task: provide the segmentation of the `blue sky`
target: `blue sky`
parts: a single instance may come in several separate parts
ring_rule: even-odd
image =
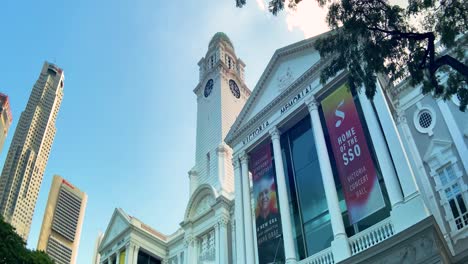
[[[77,263],[90,263],[98,231],[104,231],[115,208],[120,207],[163,233],[169,234],[175,231],[182,219],[188,198],[188,170],[194,166],[196,99],[192,91],[198,82],[198,61],[205,55],[210,38],[218,31],[226,32],[235,46],[237,55],[246,63],[246,84],[252,89],[276,49],[324,31],[323,21],[307,13],[305,17],[288,11],[275,18],[266,12],[262,0],[249,0],[247,6],[242,9],[235,8],[234,0],[174,1],[145,0],[59,1],[7,1],[2,2],[0,10],[0,58],[0,91],[9,95],[14,120],[0,158],[2,167],[20,114],[24,110],[30,93],[45,60],[55,63],[64,69],[65,75],[64,97],[56,124],[57,132],[36,206],[28,247],[36,247],[44,210],[53,175],[58,173],[89,195]]]

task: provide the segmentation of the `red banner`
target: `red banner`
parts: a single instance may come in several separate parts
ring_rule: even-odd
[[[385,206],[376,171],[366,140],[359,116],[354,102],[353,97],[347,84],[344,84],[336,90],[322,101],[322,105],[331,144],[346,202],[350,222],[353,224],[379,210]]]

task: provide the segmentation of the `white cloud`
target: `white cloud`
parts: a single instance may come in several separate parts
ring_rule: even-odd
[[[315,0],[303,0],[297,5],[296,10],[291,9],[286,6],[286,22],[289,30],[291,31],[297,28],[303,32],[305,39],[319,34],[329,30],[325,20],[326,18],[327,9],[319,7]]]
[[[265,0],[256,0],[258,6],[260,10],[265,11],[266,11],[266,9]]]

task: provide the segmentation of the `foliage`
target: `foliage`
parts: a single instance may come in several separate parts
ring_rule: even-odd
[[[54,263],[47,254],[41,251],[32,251],[27,249],[25,243],[20,236],[16,234],[13,227],[9,224],[3,221],[3,218],[0,217],[0,264],[9,264],[13,263],[18,264],[52,264]]]
[[[410,84],[414,86],[421,85],[423,93],[432,93],[433,97],[447,99],[457,95],[460,100],[460,110],[465,111],[468,100],[468,60],[466,55],[468,44],[468,38],[466,34],[468,30],[468,6],[465,0],[409,0],[406,8],[392,4],[387,0],[316,0],[320,6],[328,6],[327,22],[332,31],[322,36],[315,44],[322,57],[328,56],[332,59],[321,75],[321,81],[325,82],[342,70],[348,70],[351,85],[358,87],[364,86],[366,95],[370,98],[374,96],[376,89],[376,75],[385,74],[390,77],[390,81],[398,80],[410,76]],[[275,15],[285,7],[285,1],[291,9],[296,7],[301,0],[269,0],[269,11]],[[241,7],[245,4],[245,0],[236,0],[236,6]]]

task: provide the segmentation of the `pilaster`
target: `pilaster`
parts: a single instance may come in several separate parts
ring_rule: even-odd
[[[374,99],[375,104],[380,106],[374,109],[377,113],[376,118],[380,121],[385,143],[389,146],[388,150],[392,159],[393,163],[399,165],[394,167],[402,190],[402,194],[404,198],[404,203],[399,206],[393,207],[391,213],[391,219],[397,233],[419,222],[428,217],[430,213],[420,194],[418,185],[402,141],[389,107],[382,88],[377,80],[376,86],[377,90]],[[406,217],[411,214],[410,218]],[[370,104],[369,100],[366,102]]]
[[[447,125],[450,135],[451,136],[460,158],[461,158],[461,163],[464,169],[465,176],[468,172],[468,148],[464,141],[463,136],[453,116],[453,115],[448,106],[447,103],[439,99],[437,103],[444,119]]]
[[[376,157],[379,163],[384,181],[387,189],[389,198],[392,208],[399,206],[403,201],[403,196],[400,185],[385,139],[383,133],[380,128],[379,123],[371,103],[362,91],[358,95],[369,132],[376,153]]]
[[[245,247],[244,243],[245,239],[244,240],[245,235],[244,224],[243,203],[242,178],[240,165],[240,161],[238,156],[234,156],[233,159],[234,174],[235,188],[235,220],[236,226],[235,230],[236,254],[237,259],[239,263],[245,263]]]
[[[221,192],[226,190],[226,175],[225,164],[225,160],[227,149],[224,143],[223,143],[218,146],[216,150],[218,161],[218,175],[219,187],[219,191]]]

